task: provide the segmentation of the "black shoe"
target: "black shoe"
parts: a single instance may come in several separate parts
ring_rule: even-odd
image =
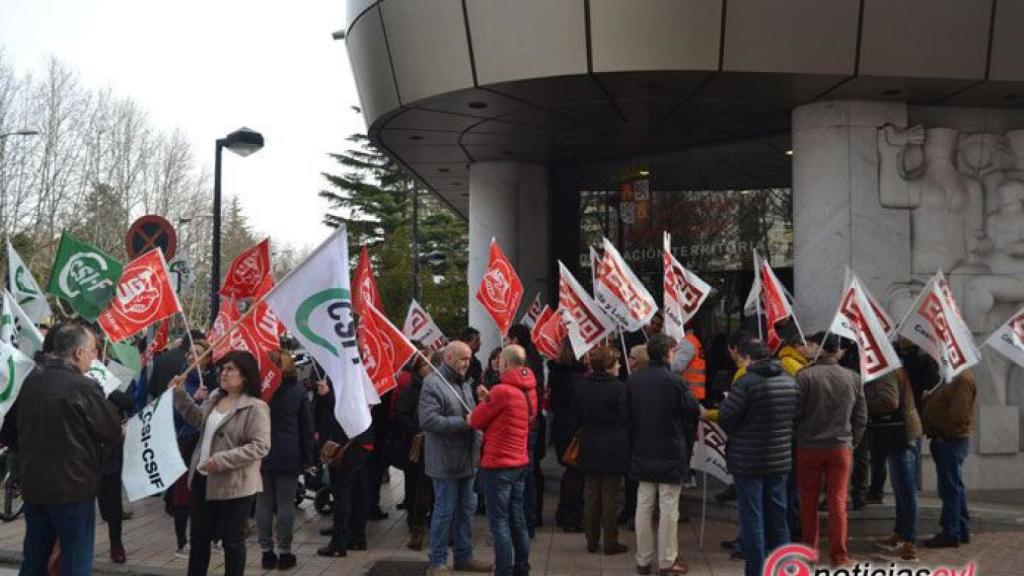
[[[937,534],[930,539],[925,541],[923,544],[926,548],[958,548],[960,544],[959,539],[951,538],[943,534]]]
[[[297,564],[297,560],[296,556],[290,553],[281,553],[278,559],[277,566],[278,570],[288,570],[294,568]]]
[[[324,527],[320,528],[318,532],[322,536],[332,536],[334,531],[332,526],[327,526],[329,527]]]
[[[367,542],[365,538],[362,539],[350,540],[347,547],[349,550],[364,551],[368,548]]]
[[[327,557],[347,557],[347,551],[339,546],[332,544],[328,544],[328,545],[317,550],[317,555]]]
[[[608,556],[622,554],[628,551],[628,546],[624,544],[618,543],[614,543],[605,546],[604,550],[604,554]]]
[[[970,535],[969,533],[965,533],[960,536],[960,543],[963,544],[969,544],[971,540]]]
[[[372,521],[377,521],[386,519],[389,517],[388,513],[384,512],[378,507],[370,510],[368,515],[368,519]]]
[[[278,558],[276,554],[272,551],[266,551],[262,553],[261,565],[263,569],[268,570],[272,569],[277,568],[278,564]]]
[[[744,555],[742,551],[738,550],[731,552],[730,557],[731,559],[736,560],[745,560]]]

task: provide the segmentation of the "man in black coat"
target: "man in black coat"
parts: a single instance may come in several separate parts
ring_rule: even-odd
[[[631,455],[629,476],[639,482],[635,520],[637,541],[637,568],[639,574],[650,574],[654,568],[655,551],[652,521],[655,498],[659,500],[660,513],[658,535],[662,552],[657,556],[661,574],[683,574],[689,570],[677,557],[677,528],[681,482],[688,474],[690,456],[685,439],[686,431],[700,415],[702,409],[683,380],[668,369],[676,342],[666,335],[660,334],[651,338],[647,345],[651,365],[631,375],[628,384]]]
[[[719,423],[728,436],[726,456],[728,470],[733,475],[739,508],[743,554],[746,562],[745,576],[760,576],[766,552],[789,542],[789,530],[786,517],[787,503],[787,478],[792,468],[792,446],[800,393],[794,379],[784,372],[778,360],[773,358],[769,349],[758,338],[739,342],[737,349],[737,366],[746,368],[746,373],[732,385],[731,391],[720,407]]]

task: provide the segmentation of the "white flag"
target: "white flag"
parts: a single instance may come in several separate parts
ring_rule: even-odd
[[[31,357],[38,351],[42,349],[44,337],[26,313],[18,304],[14,296],[4,289],[2,313],[0,313],[0,339],[16,346],[24,354]]]
[[[699,423],[697,441],[694,446],[690,464],[691,469],[705,472],[727,484],[733,484],[733,479],[727,468],[726,455],[726,444],[727,436],[717,423],[701,420]]]
[[[1019,366],[1024,367],[1024,308],[1022,308],[987,339],[985,343],[1005,356]]]
[[[973,342],[971,334],[958,312],[947,286],[940,270],[932,278],[918,297],[896,332],[911,341],[934,358],[939,365],[944,381],[949,382],[962,372],[979,362],[980,355]]]
[[[685,336],[685,326],[698,311],[711,292],[711,286],[692,272],[683,267],[671,253],[671,245],[670,234],[666,232],[663,237],[663,266],[664,272],[663,291],[664,333],[680,342]]]
[[[107,368],[111,373],[119,382],[118,390],[125,392],[137,374],[132,369],[114,360],[108,360]]]
[[[445,346],[448,342],[442,331],[436,324],[430,315],[414,298],[411,302],[403,327],[402,333],[411,340],[416,340],[433,351],[439,350]]]
[[[27,266],[23,262],[8,239],[7,245],[8,265],[8,285],[17,302],[29,317],[33,323],[38,323],[52,316],[52,311],[46,300],[44,291],[39,287]]]
[[[112,392],[126,386],[103,362],[98,359],[94,359],[89,369],[84,375],[89,378],[97,382],[102,388],[105,397],[109,396]]]
[[[753,253],[754,269],[754,278],[752,286],[745,301],[743,312],[744,316],[753,316],[759,313],[761,293],[762,289],[760,277],[760,260],[756,249]]]
[[[563,317],[574,353],[578,359],[586,354],[589,350],[600,343],[615,327],[614,321],[606,316],[580,285],[563,263],[559,261],[560,274],[559,289],[559,311]]]
[[[840,303],[830,327],[830,332],[858,342],[861,379],[865,384],[901,367],[901,362],[887,335],[883,322],[879,318],[868,294],[854,275],[849,281],[841,296]]]
[[[297,268],[277,284],[265,299],[278,318],[314,357],[320,364],[331,381],[335,396],[334,416],[351,439],[363,432],[371,425],[369,405],[379,403],[375,388],[360,359],[352,307],[348,249],[346,228],[342,225]]]
[[[129,501],[135,501],[148,496],[166,491],[187,469],[178,447],[174,422],[173,390],[168,389],[128,421],[124,443],[122,477],[123,485]]]
[[[540,293],[537,293],[531,304],[524,315],[521,321],[523,324],[532,329],[536,324],[537,319],[539,318],[543,307],[540,300]]]
[[[28,375],[35,367],[33,360],[6,342],[0,341],[0,424],[19,395],[22,385]]]
[[[636,331],[648,324],[658,308],[655,300],[636,276],[610,241],[606,237],[603,241],[603,255],[597,262],[597,270],[595,275],[594,298],[606,315],[613,319],[620,328],[626,331]]]

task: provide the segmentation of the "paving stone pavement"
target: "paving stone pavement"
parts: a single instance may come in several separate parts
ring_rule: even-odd
[[[363,575],[379,560],[424,561],[427,553],[406,550],[404,546],[407,535],[404,512],[395,511],[394,504],[402,495],[401,474],[395,473],[383,489],[382,503],[391,514],[387,520],[369,523],[368,530],[369,551],[351,552],[346,559],[318,558],[314,551],[327,541],[316,532],[329,520],[313,512],[310,502],[305,502],[298,516],[293,549],[299,559],[298,566],[289,572],[291,576],[330,576]],[[134,517],[124,523],[124,537],[128,558],[128,565],[118,566],[109,562],[106,525],[98,520],[96,543],[96,571],[102,573],[170,575],[184,574],[188,561],[174,557],[175,541],[172,519],[164,513],[162,499],[149,498],[132,505]],[[582,534],[566,534],[551,527],[557,498],[550,492],[546,499],[544,527],[539,529],[531,553],[532,575],[537,576],[613,575],[618,576],[634,574],[635,539],[633,533],[623,530],[619,538],[630,547],[630,553],[613,557],[587,554]],[[977,563],[976,576],[1016,576],[1024,573],[1024,530],[976,534],[970,545],[953,550],[921,550],[922,561],[913,568],[943,565],[961,567],[972,561]],[[709,520],[705,527],[704,550],[699,550],[699,522],[694,520],[679,525],[679,551],[695,576],[726,576],[742,574],[742,563],[732,560],[719,547],[719,541],[734,537],[736,527],[730,522]],[[0,556],[10,559],[20,553],[25,523],[20,520],[0,525]],[[871,537],[851,540],[851,552],[859,562],[870,561],[873,568],[889,568],[889,561],[873,550]],[[474,523],[475,549],[480,558],[491,560],[494,554],[487,542],[487,526],[484,518],[476,517]],[[259,568],[259,550],[254,530],[248,541],[248,574],[279,574]],[[210,574],[222,573],[221,557],[213,555]],[[921,526],[922,535],[930,534],[934,526]],[[0,568],[0,576],[14,573]]]

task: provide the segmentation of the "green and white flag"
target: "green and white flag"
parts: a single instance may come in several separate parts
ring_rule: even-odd
[[[110,344],[114,357],[128,370],[132,371],[132,378],[141,371],[141,356],[137,348],[132,343],[121,341],[123,342],[111,342]]]
[[[91,322],[95,321],[114,295],[123,267],[122,263],[90,244],[83,242],[64,232],[54,262],[47,290],[51,294],[67,300],[79,315]]]
[[[98,359],[94,359],[89,369],[85,374],[85,376],[97,382],[103,390],[104,396],[108,396],[114,391],[126,386],[103,362]]]
[[[38,323],[52,316],[52,311],[46,300],[45,295],[36,282],[30,271],[8,240],[7,245],[9,290],[15,297],[17,302],[34,323]]]
[[[336,399],[334,415],[348,436],[354,437],[366,430],[371,424],[369,405],[380,403],[375,389],[361,361],[356,336],[356,323],[352,312],[349,261],[346,228],[342,225],[297,268],[276,285],[265,299],[277,317],[314,357],[320,364],[331,381]]]
[[[0,341],[0,424],[15,401],[27,376],[35,366],[33,360],[6,342]]]
[[[27,356],[31,357],[38,351],[42,349],[43,341],[43,336],[24,310],[20,307],[12,294],[4,289],[2,311],[0,311],[0,339],[16,347]]]

